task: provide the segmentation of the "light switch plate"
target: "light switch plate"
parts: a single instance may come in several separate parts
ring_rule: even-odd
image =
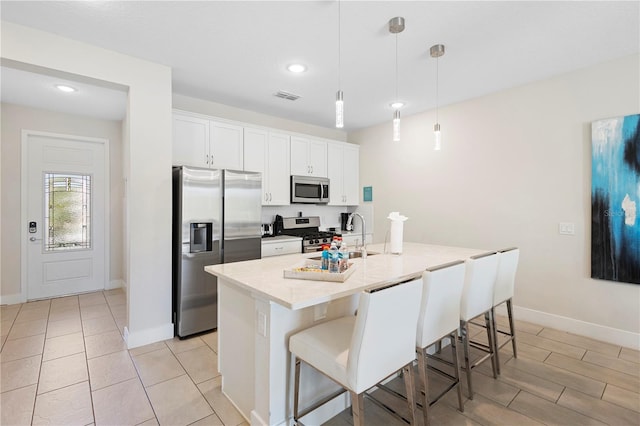
[[[564,235],[575,235],[575,224],[570,222],[560,222],[559,225],[559,234]]]

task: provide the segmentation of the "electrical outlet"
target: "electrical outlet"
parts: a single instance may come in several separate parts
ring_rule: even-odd
[[[326,318],[327,312],[328,303],[323,303],[314,306],[314,321],[318,321],[322,319]]]
[[[575,235],[575,225],[574,223],[566,222],[560,222],[559,225],[559,234],[564,235]]]

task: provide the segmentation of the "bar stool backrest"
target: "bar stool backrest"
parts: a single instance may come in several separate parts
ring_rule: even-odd
[[[422,289],[422,278],[413,281],[366,291],[361,294],[347,364],[347,378],[349,386],[357,393],[363,392],[412,361],[415,357],[415,339]]]
[[[498,254],[498,268],[496,281],[494,291],[493,305],[495,306],[513,297],[514,292],[515,278],[517,268],[519,259],[519,248],[512,248],[499,251]]]
[[[465,274],[465,262],[461,260],[426,270],[423,274],[423,290],[416,339],[416,348],[423,348],[427,347],[458,328],[460,319],[460,306]]]
[[[465,261],[466,265],[465,281],[461,299],[460,315],[460,319],[467,321],[491,309],[493,305],[493,291],[497,274],[498,257],[495,252],[491,252],[471,257]]]

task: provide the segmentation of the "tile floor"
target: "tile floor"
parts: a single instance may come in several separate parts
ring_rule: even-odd
[[[122,338],[126,317],[125,295],[120,289],[1,307],[0,344],[0,425],[50,424],[59,425],[246,425],[245,420],[221,393],[221,379],[217,370],[217,337],[213,333],[181,341],[173,339],[127,351]],[[431,408],[431,424],[458,425],[640,425],[640,352],[520,321],[517,325],[518,337],[518,359],[513,358],[510,345],[501,350],[502,375],[497,381],[492,378],[489,364],[474,370],[475,399],[465,401],[464,414],[457,411],[456,393],[450,393]],[[365,416],[367,425],[405,425],[366,399]],[[353,425],[348,408],[328,422],[332,426]],[[402,413],[404,406],[377,390],[376,395]],[[430,376],[433,393],[445,384],[436,376]],[[475,328],[476,338],[482,339],[483,330]],[[400,380],[391,383],[402,388]]]
[[[221,393],[221,379],[217,370],[217,336],[215,332],[185,340],[172,339],[127,351],[122,337],[126,316],[125,294],[120,289],[1,307],[0,398],[0,425],[139,425],[247,425],[244,419]]]

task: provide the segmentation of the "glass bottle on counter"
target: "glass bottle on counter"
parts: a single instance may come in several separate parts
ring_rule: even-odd
[[[349,250],[345,241],[344,242],[341,237],[340,242],[339,252],[340,256],[340,261],[339,268],[340,272],[344,272],[348,269],[349,255]]]
[[[339,253],[337,245],[335,239],[331,244],[329,251],[329,272],[332,273],[338,273],[339,271]]]
[[[328,270],[329,268],[329,256],[330,258],[329,252],[329,248],[330,246],[326,244],[322,246],[321,263],[321,269],[324,270]]]

